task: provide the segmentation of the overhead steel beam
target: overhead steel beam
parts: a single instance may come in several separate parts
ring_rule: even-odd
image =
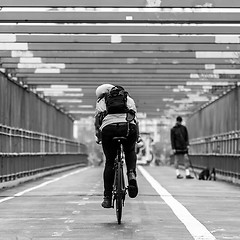
[[[32,52],[26,51],[15,51],[6,53],[5,51],[0,51],[0,57],[4,57],[6,54],[11,55],[8,57],[46,57],[51,57],[51,58],[55,57],[72,58],[72,57],[79,58],[126,58],[124,59],[131,58],[164,58],[162,59],[169,58],[195,58],[196,56],[195,52],[159,52],[161,51],[153,52],[148,51],[144,52],[136,52],[132,51],[124,52],[116,52],[94,51],[61,51],[61,49],[58,50],[60,51],[30,51]],[[132,59],[132,61],[133,61],[138,59]],[[129,62],[131,62],[131,59],[129,59]]]
[[[97,84],[95,83],[101,81],[108,82],[114,82],[112,83],[120,82],[123,84],[134,86],[137,84],[137,86],[144,85],[144,84],[149,85],[165,86],[166,85],[173,86],[177,85],[181,85],[181,83],[185,83],[188,81],[194,82],[195,81],[199,81],[199,79],[183,78],[185,77],[180,76],[180,77],[175,76],[175,78],[167,78],[151,79],[145,78],[147,79],[141,79],[123,78],[125,79],[119,78],[108,78],[104,81],[104,77],[103,79],[99,78],[91,78],[93,79],[88,78],[84,80],[77,78],[65,78],[61,77],[57,78],[50,78],[48,81],[46,78],[36,77],[27,77],[26,79],[30,86],[31,85],[51,85],[52,83],[57,84],[70,84],[74,86],[78,85],[87,86],[91,86]],[[208,79],[211,83],[218,82],[229,82],[229,83],[238,81],[237,79],[223,78],[216,79],[212,78],[214,79]],[[204,82],[204,79],[200,81]]]
[[[112,74],[102,74],[98,73],[94,74],[92,73],[88,74],[74,73],[63,74],[53,73],[16,73],[16,77],[45,77],[50,81],[52,77],[56,78],[57,77],[61,77],[65,78],[72,77],[78,77],[80,81],[81,78],[86,80],[86,82],[88,78],[93,78],[100,79],[102,78],[107,80],[108,78],[112,78],[111,79],[115,77],[119,78],[123,78],[144,79],[147,77],[147,78],[152,79],[157,78],[155,79],[166,78],[173,78],[180,77],[180,73],[176,72],[178,73],[172,74],[168,74],[170,73],[164,74],[147,74],[149,73],[141,74],[143,73],[135,74],[118,74],[120,73]],[[189,78],[190,75],[186,73],[182,73],[181,76],[182,78],[185,77]],[[198,73],[201,74],[201,72]]]
[[[208,10],[204,11],[196,11],[195,13],[192,8],[192,12],[185,11],[180,9],[167,9],[163,11],[159,11],[157,8],[156,11],[147,12],[125,11],[101,11],[99,12],[95,10],[89,11],[78,11],[74,10],[68,11],[60,10],[52,9],[54,10],[42,11],[36,11],[32,12],[26,11],[18,11],[16,15],[16,11],[2,11],[0,15],[0,22],[35,23],[104,23],[163,23],[230,23],[239,23],[240,21],[239,12],[228,12],[224,11],[219,14],[219,12],[211,12]]]
[[[148,80],[144,82],[131,80],[131,82],[127,81],[111,80],[102,80],[88,81],[72,81],[67,79],[61,80],[55,79],[51,79],[47,81],[43,79],[31,79],[31,78],[27,80],[28,87],[29,86],[37,86],[44,85],[44,86],[53,84],[58,85],[65,85],[72,86],[72,85],[80,87],[92,86],[97,87],[95,86],[101,82],[104,83],[108,83],[121,85],[128,86],[134,86],[138,88],[142,86],[147,87],[145,86],[157,87],[155,86],[164,87],[166,86],[171,87],[175,87],[181,85],[186,85],[186,82],[191,80],[175,79],[177,80],[169,79],[163,79],[166,81],[160,81],[156,83],[149,81]],[[224,83],[222,84],[228,83],[228,85],[233,85],[237,83],[237,80],[231,79],[221,79],[219,80],[211,81],[212,85],[214,85],[214,82],[219,83]],[[195,85],[191,85],[186,87],[187,88],[198,88],[196,89],[202,88],[203,85],[193,86]],[[194,82],[194,80],[191,81]],[[164,91],[166,91],[165,88]]]
[[[92,8],[101,7],[124,7],[128,8],[133,7],[141,7],[139,8],[148,7],[180,7],[210,7],[224,8],[228,7],[229,8],[240,7],[240,3],[239,0],[207,0],[183,0],[179,1],[173,0],[130,0],[132,1],[126,0],[90,0],[68,0],[68,3],[64,0],[41,0],[43,1],[35,0],[1,0],[1,6],[4,7],[63,7],[94,7]]]
[[[148,75],[153,77],[157,77],[162,74],[170,74],[170,76],[176,74],[214,74],[213,69],[201,69],[203,70],[195,69],[170,69],[172,70],[166,69],[55,69],[58,70],[59,75],[72,74],[79,74],[79,76],[84,76],[84,74],[88,74],[89,77],[93,76],[97,74],[97,77],[102,77],[100,76],[107,77],[105,76],[113,77],[119,75],[125,77],[129,75],[130,74],[136,78],[140,75]],[[54,68],[48,69],[39,70],[37,69],[32,69],[24,68],[22,69],[16,69],[16,73],[24,73],[28,74],[30,73],[41,74],[41,70],[44,74],[43,70],[51,70],[55,70]],[[50,71],[48,72],[51,73]]]
[[[88,34],[87,35],[81,34],[77,34],[61,35],[61,37],[56,34],[49,34],[45,35],[41,34],[4,34],[2,38],[0,38],[0,42],[22,42],[27,43],[25,42],[31,43],[38,42],[42,43],[46,42],[48,43],[52,42],[57,43],[68,43],[66,42],[73,43],[112,43],[112,35],[108,35]],[[215,35],[146,35],[142,34],[132,35],[127,35],[123,34],[125,35],[121,35],[121,44],[126,43],[151,43],[149,44],[158,43],[202,43],[217,43],[221,42],[221,36]],[[231,43],[233,38],[237,39],[240,39],[239,35],[233,34],[235,35],[228,35],[224,36],[225,42]]]
[[[100,44],[94,43],[96,44],[78,43],[27,43],[27,49],[30,51],[50,51],[48,50],[55,51],[61,49],[61,51],[80,51],[89,52],[89,56],[92,52],[97,51],[112,52],[110,51],[121,52],[138,52],[151,51],[158,52],[156,51],[169,52],[177,52],[175,51],[181,52],[204,51],[228,51],[226,52],[235,51],[240,51],[240,43],[216,43],[218,44],[212,43],[207,44],[205,43],[201,44],[193,43],[186,43],[188,44],[181,43],[179,44],[175,43],[167,44],[169,43],[147,44],[103,44],[105,43]],[[20,43],[14,43],[14,51],[26,49],[26,44]]]
[[[153,64],[122,64],[116,63],[102,64],[101,63],[97,64],[96,63],[90,64],[91,63],[85,64],[81,64],[73,63],[71,64],[65,63],[65,69],[110,69],[108,70],[115,69],[167,69],[171,70],[182,69],[186,69],[203,70],[207,68],[218,69],[239,69],[240,67],[240,63],[236,64],[228,63],[230,64],[217,64],[209,65],[201,63],[197,64],[191,64],[191,61],[189,61],[189,64]],[[22,64],[24,63],[2,63],[2,67],[4,68],[11,69],[9,68],[18,69],[16,68],[22,69],[26,69],[33,68],[31,69],[41,68],[41,64],[43,69],[44,68],[48,68],[45,64],[47,63],[45,62],[44,62],[40,64],[34,64],[34,63],[30,65],[28,63]]]
[[[236,24],[235,25],[227,24],[223,25],[213,24],[209,25],[199,24],[196,25],[192,24],[187,25],[187,24],[172,25],[170,24],[131,24],[127,25],[109,24],[97,24],[99,25],[91,24],[50,24],[46,25],[42,24],[37,25],[31,24],[20,24],[15,25],[9,24],[0,24],[0,33],[25,33],[40,34],[38,33],[47,34],[51,33],[60,34],[240,34],[240,25]]]
[[[72,57],[71,55],[67,58],[56,56],[55,57],[54,53],[52,57],[46,57],[44,54],[41,58],[41,63],[54,63],[77,64],[115,64],[129,64],[127,65],[141,64],[145,65],[152,64],[158,66],[164,64],[170,64],[175,67],[175,65],[188,64],[186,65],[197,64],[224,64],[231,65],[235,66],[240,64],[240,61],[238,61],[238,58],[232,59],[234,58],[199,58],[199,59],[188,57],[190,58],[168,58],[166,55],[166,58],[155,58],[157,57],[149,58],[113,58],[115,57],[110,58],[106,57],[101,58],[91,57],[93,58],[88,57],[84,58],[85,57]],[[6,64],[11,63],[9,64],[16,63],[20,63],[20,58],[16,57],[11,57],[11,52],[8,52],[7,57],[3,56],[6,54],[0,51],[0,55],[2,62]],[[40,54],[37,56],[34,54],[35,57],[40,57]]]
[[[77,81],[79,81],[83,80],[88,81],[88,79],[96,79],[96,81],[105,81],[103,82],[109,81],[114,78],[123,79],[120,81],[122,81],[127,78],[129,79],[131,78],[137,80],[135,81],[139,81],[142,79],[157,80],[161,81],[161,79],[180,79],[184,78],[188,79],[197,80],[202,79],[200,80],[206,79],[209,81],[217,81],[222,78],[225,79],[229,78],[229,80],[234,81],[238,80],[239,76],[239,74],[218,74],[220,78],[215,78],[213,74],[204,74],[200,73],[195,75],[197,76],[193,78],[192,79],[190,74],[182,73],[170,74],[68,74],[40,73],[16,73],[15,76],[21,78],[26,79],[26,80],[30,78],[46,78],[46,81],[52,82],[51,81],[52,78],[56,78],[63,79],[63,81],[68,79],[69,78],[74,79],[72,78],[76,78],[80,79]]]

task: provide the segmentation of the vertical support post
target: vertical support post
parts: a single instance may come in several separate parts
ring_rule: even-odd
[[[12,151],[12,128],[9,128],[9,151],[7,151],[11,153]]]
[[[239,109],[240,105],[239,107],[240,90],[240,87],[236,85],[236,86],[234,90],[234,99],[235,117],[234,121],[235,129],[233,130],[238,130],[240,129],[240,125],[239,120],[240,122],[239,116],[240,114]]]

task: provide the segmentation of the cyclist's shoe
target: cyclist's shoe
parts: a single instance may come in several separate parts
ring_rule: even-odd
[[[105,196],[103,201],[101,205],[102,205],[103,208],[111,208],[112,206],[112,201],[111,197],[107,196]]]
[[[128,182],[129,184],[128,189],[128,193],[130,198],[135,198],[138,194],[138,188],[136,178],[136,174],[134,172],[130,171],[128,174]]]
[[[184,177],[182,175],[178,174],[176,178],[178,179],[182,179]]]
[[[194,179],[194,177],[190,175],[186,175],[186,179]]]

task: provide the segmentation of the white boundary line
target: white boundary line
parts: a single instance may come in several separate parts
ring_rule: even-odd
[[[84,171],[90,168],[91,167],[84,167],[86,168],[82,168],[76,171],[72,172],[69,173],[60,177],[52,179],[34,187],[27,189],[21,192],[15,194],[11,197],[7,197],[2,199],[0,199],[0,203],[13,199],[13,198],[21,196],[28,192],[32,191],[45,186],[52,183],[60,180],[67,177],[72,175],[77,174],[80,172]]]
[[[151,185],[165,202],[171,209],[178,219],[182,222],[193,237],[196,240],[216,240],[216,238],[207,230],[205,226],[200,223],[197,219],[193,217],[187,209],[180,203],[175,199],[173,198],[171,194],[156,181],[142,166],[138,166],[138,168],[142,174]]]

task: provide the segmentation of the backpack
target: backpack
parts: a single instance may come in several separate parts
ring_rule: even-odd
[[[108,114],[121,113],[126,113],[128,112],[127,101],[127,97],[128,93],[120,86],[116,86],[112,88],[109,93],[108,92],[105,96],[106,109]]]

